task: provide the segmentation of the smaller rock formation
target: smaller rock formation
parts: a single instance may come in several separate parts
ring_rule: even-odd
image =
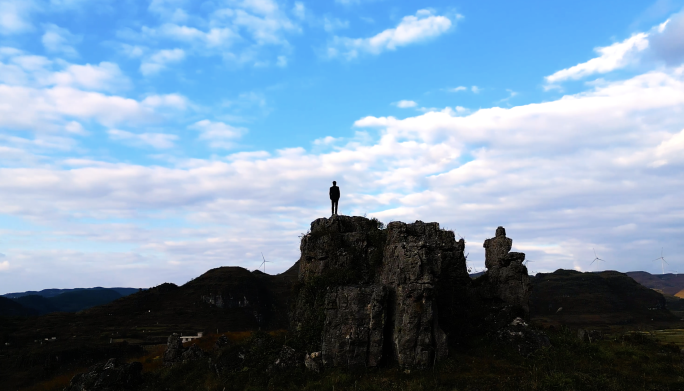
[[[278,356],[278,357],[273,364],[269,367],[268,372],[272,372],[278,370],[285,370],[297,368],[301,365],[301,356],[298,357],[296,350],[284,344]]]
[[[474,292],[473,299],[473,315],[471,319],[480,330],[496,331],[510,324],[515,318],[519,317],[524,320],[529,320],[529,300],[531,284],[527,269],[523,264],[525,257],[525,253],[510,252],[512,245],[512,239],[506,237],[506,230],[502,227],[498,227],[494,238],[485,240],[483,246],[485,250],[485,262],[488,270],[480,277],[473,281]]]
[[[486,239],[483,245],[485,249],[485,268],[490,269],[500,266],[500,263],[512,248],[512,239],[506,237],[506,229],[500,226],[496,230],[495,237],[490,239]]]
[[[181,360],[183,362],[193,361],[207,357],[207,355],[199,346],[195,345],[191,345],[182,353]]]
[[[309,370],[319,373],[323,368],[322,356],[321,352],[313,352],[305,356],[305,367]]]
[[[577,330],[577,332],[578,338],[583,342],[588,343],[592,343],[598,341],[602,339],[602,334],[599,330],[595,330],[581,329],[581,328]]]
[[[171,366],[182,361],[182,355],[185,349],[184,348],[179,334],[174,333],[168,337],[167,342],[167,346],[163,358],[163,362],[165,366]]]
[[[174,333],[168,337],[167,343],[167,347],[164,354],[163,360],[164,366],[172,366],[176,364],[203,358],[207,356],[203,350],[196,345],[192,345],[188,348],[184,348],[179,334]]]
[[[520,355],[527,356],[533,352],[541,348],[550,346],[550,341],[546,334],[532,328],[522,319],[518,317],[513,320],[508,326],[498,331],[497,336],[497,340],[504,345],[508,347],[512,347],[517,350]]]
[[[226,346],[230,345],[230,341],[225,335],[221,335],[217,340],[215,343],[214,348],[214,349],[218,350],[223,348]]]
[[[116,358],[112,358],[104,363],[97,364],[89,368],[88,372],[79,374],[73,377],[69,384],[63,391],[131,391],[137,389],[142,381],[142,364],[139,362],[125,363],[120,363]]]

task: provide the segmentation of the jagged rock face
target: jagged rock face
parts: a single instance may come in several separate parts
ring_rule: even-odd
[[[376,366],[382,361],[384,341],[384,335],[387,313],[387,288],[381,285],[372,285],[368,286],[343,286],[330,288],[325,299],[325,319],[322,338],[322,360],[325,365],[342,366]]]
[[[79,374],[74,376],[64,391],[129,391],[137,389],[142,381],[142,364],[139,362],[126,363],[122,364],[117,359],[113,358],[104,363],[97,364],[89,368],[88,372]]]
[[[342,271],[355,273],[358,280],[368,282],[369,270],[375,260],[380,261],[383,242],[377,243],[378,230],[376,222],[362,217],[334,216],[329,219],[323,217],[312,222],[310,233],[303,237],[301,243],[300,271],[299,276],[300,280],[322,275],[330,271]]]
[[[438,359],[444,358],[448,354],[447,339],[446,335],[440,326],[436,316],[437,308],[432,284],[409,283],[396,287],[394,320],[392,334],[393,351],[396,359],[401,366],[407,368],[424,368],[430,366]]]
[[[504,228],[499,227],[496,237],[485,242],[488,271],[474,283],[468,276],[464,254],[465,244],[463,239],[457,242],[453,232],[440,229],[439,224],[417,221],[411,224],[392,221],[385,230],[378,229],[377,222],[360,217],[334,216],[313,221],[310,233],[302,237],[299,279],[299,291],[291,316],[291,328],[308,338],[306,350],[312,353],[307,356],[307,367],[318,368],[319,355],[321,364],[331,366],[375,366],[386,360],[394,360],[403,368],[422,368],[430,366],[448,354],[449,346],[456,346],[476,333],[487,332],[479,326],[489,322],[500,328],[509,324],[514,317],[528,314],[529,278],[523,262],[525,254],[509,252],[513,241],[506,237]]]
[[[438,223],[425,223],[418,221],[412,224],[397,222],[390,223],[387,228],[387,240],[384,252],[382,271],[379,278],[381,283],[388,286],[393,296],[393,326],[392,337],[394,356],[402,367],[426,367],[433,364],[435,360],[445,356],[448,352],[446,335],[439,322],[437,297],[446,294],[450,289],[438,289],[449,285],[467,287],[470,281],[466,271],[465,259],[463,255],[464,241],[455,242],[454,232],[439,229]]]

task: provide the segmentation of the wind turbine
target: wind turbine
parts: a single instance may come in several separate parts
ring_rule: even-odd
[[[260,269],[263,265],[264,274],[266,271],[266,265],[264,264],[268,263],[272,263],[270,261],[266,261],[262,251],[262,253],[261,253],[263,261],[261,265],[259,267]]]
[[[598,267],[598,263],[603,262],[605,262],[606,261],[598,257],[596,253],[594,248],[591,249],[593,250],[595,255],[595,259],[591,262],[590,266],[590,268],[593,263],[598,261],[597,265]]]
[[[669,267],[669,264],[665,261],[663,253],[663,249],[661,246],[661,257],[654,259],[652,262],[654,261],[661,260],[661,264],[662,274],[666,274],[664,272],[664,264],[668,264]]]

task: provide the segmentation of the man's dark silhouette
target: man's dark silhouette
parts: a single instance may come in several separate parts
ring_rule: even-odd
[[[332,208],[332,215],[337,215],[338,209],[338,203],[340,196],[340,190],[338,186],[336,185],[336,181],[332,181],[333,185],[330,189],[329,194],[331,200]]]

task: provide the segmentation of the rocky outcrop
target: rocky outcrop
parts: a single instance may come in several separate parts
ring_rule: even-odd
[[[284,344],[278,356],[278,357],[273,364],[269,367],[268,371],[271,372],[278,370],[289,370],[294,369],[301,366],[301,357],[302,356],[298,357],[296,350]]]
[[[323,275],[330,272],[345,273],[348,281],[367,282],[372,280],[371,269],[379,264],[382,259],[382,248],[384,244],[384,237],[378,228],[377,222],[362,217],[334,216],[329,219],[323,218],[315,220],[311,225],[310,233],[303,237],[300,246],[301,251],[299,276],[300,280]]]
[[[140,362],[124,363],[120,363],[115,357],[104,363],[97,364],[89,368],[88,372],[82,373],[74,376],[64,391],[129,391],[137,389],[142,381],[142,365]]]
[[[165,366],[171,366],[174,364],[182,361],[182,355],[184,351],[184,348],[179,334],[174,333],[169,336],[167,340],[167,346],[163,358],[163,362]]]
[[[497,338],[499,342],[508,347],[513,347],[521,356],[527,356],[531,353],[541,348],[550,346],[550,341],[546,334],[531,327],[522,319],[518,317],[514,319],[511,323],[497,332]]]
[[[506,327],[517,318],[529,321],[529,299],[531,284],[527,269],[523,263],[525,259],[525,254],[516,252],[510,252],[513,240],[507,237],[504,227],[498,227],[494,238],[485,240],[483,246],[485,250],[485,262],[488,269],[484,274],[473,281],[470,295],[471,301],[469,310],[470,314],[471,326],[485,333],[495,333],[502,328]]]
[[[163,358],[163,362],[165,366],[172,366],[176,364],[199,359],[206,357],[206,353],[196,345],[192,345],[188,348],[184,348],[179,334],[174,333],[167,338],[167,346]]]
[[[291,326],[306,342],[307,356],[306,367],[333,366],[376,366],[385,361],[394,361],[404,368],[424,368],[447,356],[450,348],[455,347],[478,332],[491,331],[481,325],[491,325],[496,331],[508,325],[517,317],[528,319],[529,280],[522,253],[511,253],[512,240],[506,237],[504,228],[499,227],[494,238],[485,240],[487,272],[473,282],[467,272],[463,239],[456,241],[453,231],[440,229],[439,224],[417,221],[411,224],[393,221],[384,230],[377,221],[360,217],[334,216],[317,220],[312,223],[310,232],[302,238],[298,291],[291,317]]]
[[[306,354],[305,359],[305,367],[309,370],[315,372],[320,372],[323,368],[322,356],[321,352],[313,352],[309,354]]]
[[[529,303],[530,279],[526,268],[523,264],[525,257],[525,253],[509,252],[512,246],[512,239],[506,237],[506,230],[502,227],[498,227],[494,238],[485,240],[483,246],[485,249],[485,264],[487,268],[487,275],[491,289],[491,296],[499,298],[509,305],[519,307],[523,310],[526,315],[529,315]]]

